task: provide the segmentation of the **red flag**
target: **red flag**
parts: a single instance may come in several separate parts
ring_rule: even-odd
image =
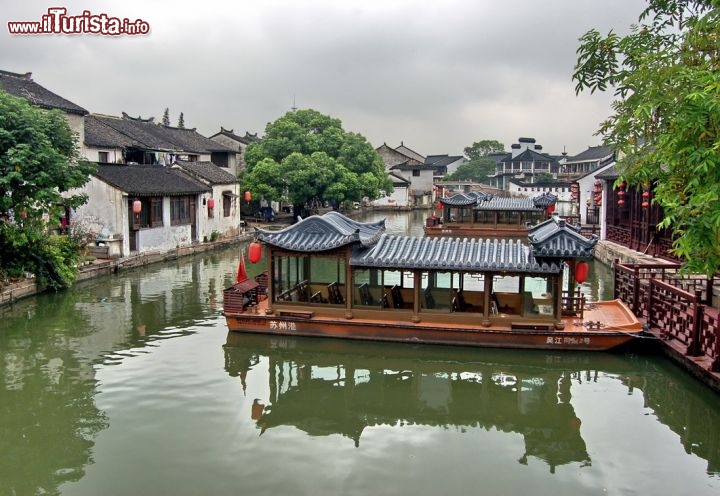
[[[241,254],[238,268],[237,277],[237,283],[242,282],[248,279],[248,276],[246,271],[244,255],[244,251],[241,251]]]

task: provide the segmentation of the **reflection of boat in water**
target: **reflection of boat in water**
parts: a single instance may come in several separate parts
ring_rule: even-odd
[[[267,376],[270,397],[265,402],[253,404],[251,415],[262,432],[281,426],[293,426],[313,436],[340,435],[351,438],[358,446],[364,429],[373,427],[407,425],[452,427],[462,430],[474,428],[521,434],[525,440],[525,452],[519,457],[523,464],[529,455],[543,460],[553,469],[557,466],[570,463],[589,464],[590,459],[579,429],[581,423],[569,401],[569,384],[566,370],[577,370],[581,364],[593,358],[587,354],[552,355],[545,352],[530,352],[531,358],[519,364],[510,360],[519,356],[506,350],[470,350],[454,347],[391,344],[241,334],[230,332],[224,349],[226,368],[229,374],[246,380],[251,375]],[[495,381],[499,374],[516,379],[518,387],[507,387]]]
[[[312,216],[282,230],[257,230],[255,238],[266,245],[267,271],[255,280],[242,280],[224,291],[224,312],[229,330],[240,332],[349,338],[353,339],[518,348],[592,350],[608,350],[626,343],[643,330],[639,321],[620,299],[589,304],[575,290],[574,277],[568,278],[568,287],[563,289],[563,272],[566,264],[578,279],[593,253],[597,239],[587,239],[559,218],[552,218],[530,229],[527,245],[518,240],[389,236],[384,233],[384,221],[362,224],[333,211],[321,216]],[[255,260],[259,257],[260,245],[254,243]]]

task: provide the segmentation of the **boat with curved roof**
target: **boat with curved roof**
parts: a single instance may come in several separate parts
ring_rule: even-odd
[[[253,280],[242,280],[224,291],[224,312],[229,330],[238,332],[337,337],[356,339],[518,348],[608,350],[624,344],[642,332],[642,325],[621,300],[588,303],[576,289],[575,278],[586,273],[587,261],[592,259],[597,238],[584,238],[577,229],[555,216],[527,230],[527,239],[396,236],[386,233],[384,221],[369,223],[357,222],[334,211],[321,216],[311,216],[281,230],[256,229],[250,259],[256,262],[263,246],[266,271]]]

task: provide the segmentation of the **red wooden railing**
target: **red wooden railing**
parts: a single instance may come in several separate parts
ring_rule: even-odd
[[[665,339],[676,340],[685,347],[685,354],[689,356],[703,356],[711,358],[711,371],[720,371],[720,320],[717,308],[712,307],[712,288],[715,279],[697,275],[688,275],[680,274],[680,264],[622,264],[616,260],[614,267],[614,296],[626,302],[638,317],[645,320],[650,327],[658,330]]]

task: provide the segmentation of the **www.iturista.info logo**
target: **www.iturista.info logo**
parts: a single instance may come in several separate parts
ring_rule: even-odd
[[[67,9],[63,7],[52,7],[47,9],[47,14],[43,14],[40,21],[11,21],[7,23],[9,33],[15,35],[70,34],[92,34],[113,36],[126,35],[144,35],[150,33],[150,26],[148,22],[138,19],[132,21],[127,18],[112,17],[104,13],[94,14],[85,9],[81,15],[73,16],[67,15]]]

